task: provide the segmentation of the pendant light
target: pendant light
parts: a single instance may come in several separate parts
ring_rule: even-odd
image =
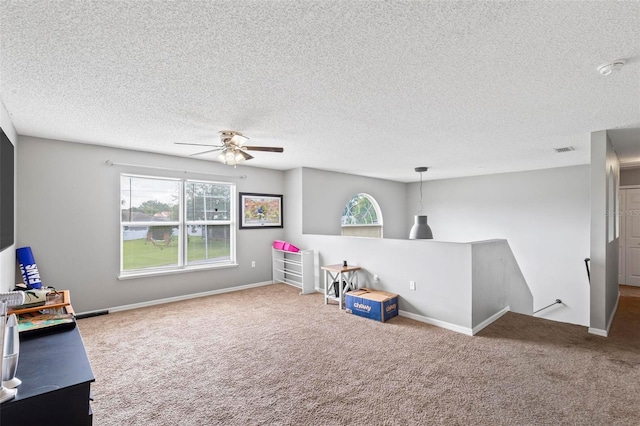
[[[423,206],[422,179],[422,173],[427,171],[429,167],[416,167],[415,170],[416,172],[420,173],[420,207],[418,211],[418,214],[414,216],[414,224],[410,231],[409,239],[433,239],[432,231],[427,223],[427,215],[421,215]]]

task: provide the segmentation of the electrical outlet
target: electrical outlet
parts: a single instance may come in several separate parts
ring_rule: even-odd
[[[409,286],[410,290],[416,290],[416,282],[414,281],[410,281],[410,282]]]
[[[254,261],[251,262],[251,267],[254,268],[255,268],[256,264],[256,262]]]
[[[379,278],[378,275],[374,275],[373,277],[373,281],[377,283],[379,282]]]

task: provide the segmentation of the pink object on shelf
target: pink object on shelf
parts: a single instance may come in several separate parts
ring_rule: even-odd
[[[299,248],[287,242],[285,242],[283,250],[296,253],[300,251]]]
[[[288,244],[284,241],[278,240],[275,240],[273,244],[273,247],[276,249],[280,250],[284,250],[285,243],[286,244]]]

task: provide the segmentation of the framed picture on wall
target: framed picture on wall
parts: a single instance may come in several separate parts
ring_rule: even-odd
[[[246,193],[239,193],[239,229],[246,229],[271,228],[283,228],[283,196],[272,194]]]

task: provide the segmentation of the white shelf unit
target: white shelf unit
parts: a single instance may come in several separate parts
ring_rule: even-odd
[[[272,278],[273,282],[280,282],[297,287],[301,289],[301,294],[309,294],[315,292],[314,265],[314,250],[302,250],[296,253],[272,248]]]

